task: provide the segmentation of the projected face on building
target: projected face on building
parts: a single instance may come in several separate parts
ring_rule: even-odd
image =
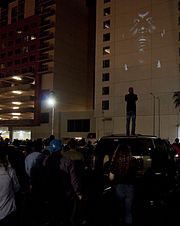
[[[144,52],[144,48],[147,46],[150,41],[150,36],[152,32],[156,29],[155,25],[153,24],[152,17],[150,15],[149,11],[148,11],[144,13],[138,13],[137,19],[136,17],[134,20],[133,25],[130,30],[133,36],[137,37],[138,48],[139,52]]]

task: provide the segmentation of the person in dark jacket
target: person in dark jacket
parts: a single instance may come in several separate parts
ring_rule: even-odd
[[[137,95],[135,94],[134,93],[133,89],[131,86],[129,89],[129,94],[126,94],[125,97],[125,101],[127,102],[126,113],[126,133],[129,137],[130,133],[130,120],[132,117],[132,126],[131,135],[135,135],[135,130],[136,114],[136,102],[138,99]]]
[[[47,159],[45,164],[46,174],[47,183],[46,184],[48,192],[48,196],[50,216],[50,222],[52,226],[59,225],[61,221],[66,225],[73,226],[78,225],[76,214],[76,204],[75,200],[77,199],[82,200],[81,188],[79,180],[76,174],[75,168],[72,160],[66,158],[62,156],[61,152],[62,146],[62,140],[53,139],[50,144],[50,150],[51,154]]]

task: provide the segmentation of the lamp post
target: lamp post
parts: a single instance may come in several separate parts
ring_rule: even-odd
[[[47,100],[48,107],[49,105],[52,109],[52,119],[51,124],[52,122],[52,128],[51,133],[53,136],[54,132],[54,122],[55,112],[55,108],[56,100],[53,92],[51,92]]]
[[[159,121],[158,134],[159,138],[160,136],[160,98],[158,96],[156,97],[158,101],[158,120],[159,118],[158,122]]]
[[[152,95],[153,99],[153,136],[155,136],[155,122],[156,124],[155,117],[155,111],[156,113],[155,104],[155,98],[156,98],[154,94],[152,93],[149,94]]]

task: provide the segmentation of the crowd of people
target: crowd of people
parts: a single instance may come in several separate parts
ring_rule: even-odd
[[[38,139],[34,141],[30,140],[25,141],[14,140],[13,144],[10,144],[8,139],[3,140],[1,137],[0,148],[0,225],[51,225],[64,225],[73,226],[85,223],[85,219],[83,218],[82,197],[86,197],[87,187],[87,179],[92,169],[92,154],[93,149],[91,144],[82,139],[79,143],[76,139],[71,139],[66,146],[61,143],[63,141],[56,139],[52,134],[47,140]]]
[[[40,226],[44,225],[54,226],[58,225],[71,226],[76,226],[85,224],[87,215],[83,200],[94,195],[91,184],[91,178],[93,170],[93,161],[94,149],[90,142],[83,140],[78,141],[74,139],[70,139],[67,145],[63,145],[62,141],[51,135],[48,139],[42,140],[42,139],[22,141],[16,140],[11,144],[8,139],[1,139],[0,144],[0,226],[19,225]],[[114,193],[116,198],[117,204],[115,225],[123,224],[126,225],[133,225],[133,217],[132,210],[134,201],[135,191],[136,165],[128,145],[119,145],[115,151],[109,166],[109,179],[114,185]],[[152,158],[152,168],[156,170],[157,166],[166,171],[168,163],[165,161],[169,158],[163,154],[164,158],[162,160],[162,152],[161,141],[157,146],[155,154]],[[180,149],[179,140],[176,140],[173,146],[175,153],[180,154]],[[100,178],[97,176],[97,182],[100,182]]]

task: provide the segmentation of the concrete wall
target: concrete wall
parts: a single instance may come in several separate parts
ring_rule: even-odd
[[[89,73],[88,64],[92,59],[88,59],[88,8],[86,8],[85,1],[77,0],[65,1],[67,0],[61,0],[59,5],[57,0],[56,26],[55,47],[55,67],[54,84],[54,88],[56,95],[59,100],[59,106],[60,111],[82,111],[92,109],[92,98],[88,98],[91,96],[92,97],[93,86],[92,81],[92,73]]]
[[[156,116],[155,125],[155,135],[158,135],[160,130],[160,136],[172,140],[177,136],[177,126],[179,123],[178,111],[174,106],[172,96],[175,91],[179,90],[180,86],[179,77],[180,79],[179,68],[179,47],[178,34],[179,30],[178,21],[179,14],[178,7],[178,0],[169,1],[163,0],[150,1],[138,0],[133,1],[129,0],[113,0],[109,3],[104,4],[104,0],[98,0],[97,5],[96,36],[96,73],[95,96],[95,110],[97,129],[97,134],[103,135],[109,133],[125,133],[125,106],[124,95],[127,93],[130,86],[134,87],[134,92],[138,95],[137,110],[137,125],[136,133],[147,134],[153,134],[154,116],[153,117],[154,107],[154,99],[151,93],[155,96],[155,112]],[[102,100],[110,100],[110,108],[106,111],[102,111]],[[102,72],[110,72],[110,81],[102,82]],[[102,68],[102,62],[105,58],[110,60],[110,68]],[[110,46],[111,54],[104,55],[102,50],[104,46]],[[102,95],[102,87],[109,86],[110,90],[109,95]],[[110,29],[103,29],[103,22],[110,19]],[[111,12],[109,16],[104,16],[103,12],[106,7],[110,7]],[[110,41],[103,42],[103,34],[110,33]],[[157,97],[160,101],[160,127],[159,124],[159,103]],[[103,120],[107,117],[112,117],[112,121]]]

